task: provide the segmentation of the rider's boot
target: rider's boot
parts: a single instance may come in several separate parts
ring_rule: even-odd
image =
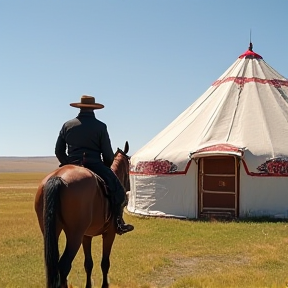
[[[130,224],[126,224],[124,221],[123,216],[123,210],[122,205],[117,207],[116,208],[116,233],[120,235],[131,231],[134,230],[134,226]]]

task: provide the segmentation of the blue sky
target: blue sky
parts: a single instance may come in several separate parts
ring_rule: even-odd
[[[127,139],[130,145],[130,155],[132,155],[156,135],[205,92],[208,88],[249,46],[250,28],[255,52],[261,55],[267,63],[284,76],[288,78],[288,1],[284,0],[268,1],[186,0],[47,0],[0,0],[0,74],[1,78],[0,93],[1,104],[0,137],[0,156],[47,156],[54,155],[54,145],[62,124],[77,115],[79,110],[68,105],[72,102],[78,102],[82,94],[94,95],[96,101],[105,105],[104,109],[96,111],[96,117],[107,124],[113,148],[123,148]]]

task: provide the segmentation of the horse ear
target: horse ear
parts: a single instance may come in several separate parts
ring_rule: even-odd
[[[128,153],[129,149],[129,144],[127,140],[125,143],[124,151],[123,151],[126,155]]]

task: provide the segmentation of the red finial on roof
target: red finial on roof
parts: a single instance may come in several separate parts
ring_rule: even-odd
[[[261,58],[263,57],[258,54],[254,52],[253,51],[253,45],[251,41],[248,49],[246,52],[239,56],[239,58],[250,58],[263,59]]]

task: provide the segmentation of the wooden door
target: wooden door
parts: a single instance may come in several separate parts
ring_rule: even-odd
[[[223,216],[238,217],[238,200],[239,180],[238,165],[239,161],[237,157],[231,156],[213,156],[209,157],[204,157],[199,159],[198,188],[198,217],[209,216]]]

